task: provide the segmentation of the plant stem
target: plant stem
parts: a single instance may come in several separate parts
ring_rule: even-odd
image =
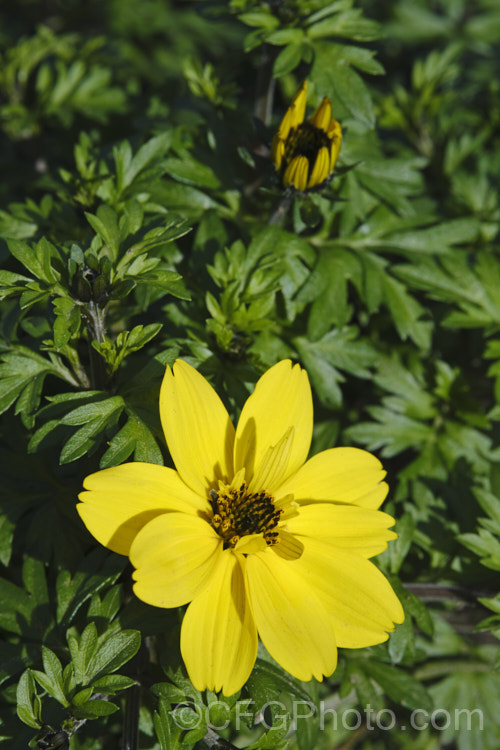
[[[207,733],[203,738],[203,742],[209,750],[240,750],[230,742],[222,738],[218,735],[212,729],[208,728]]]
[[[459,603],[475,603],[479,597],[491,597],[495,596],[497,592],[492,590],[486,590],[470,589],[462,586],[451,584],[419,583],[403,583],[404,587],[420,598],[426,601],[453,601]]]
[[[137,683],[128,689],[126,693],[123,724],[122,750],[137,750],[138,744],[138,729],[140,705],[140,694],[141,692],[140,685]]]
[[[99,389],[105,389],[107,382],[107,378],[103,360],[101,356],[91,344],[94,339],[99,345],[104,341],[106,329],[105,328],[106,308],[100,308],[94,301],[90,301],[87,306],[87,328],[89,336],[89,355],[91,371],[91,387]]]
[[[292,191],[287,191],[281,198],[275,207],[272,214],[268,221],[268,225],[275,226],[280,226],[283,222],[290,208],[292,201]]]
[[[273,75],[273,66],[275,57],[269,45],[263,44],[261,52],[261,59],[257,75],[254,113],[267,127],[270,123],[274,98],[275,82]]]

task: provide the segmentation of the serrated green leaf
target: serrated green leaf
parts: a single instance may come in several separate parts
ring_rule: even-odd
[[[153,720],[154,726],[161,750],[180,750],[181,746],[180,738],[183,730],[176,722],[170,711],[170,703],[164,699],[160,699],[158,712],[154,711]]]
[[[349,115],[358,120],[371,130],[375,123],[375,117],[372,98],[364,82],[351,66],[348,53],[344,54],[344,45],[334,45],[330,46],[324,43],[317,43],[315,61],[311,73],[311,78],[318,90],[323,94],[331,98],[335,108],[335,103],[339,102]]]
[[[343,370],[361,378],[370,378],[369,366],[374,363],[376,355],[374,351],[368,343],[358,339],[358,333],[355,328],[345,328],[341,330],[335,329],[318,341],[311,341],[302,337],[295,339],[294,343],[308,372],[320,398],[328,405],[338,405],[341,401],[341,393],[337,383],[345,380],[338,370]]]
[[[310,696],[302,684],[290,675],[285,672],[278,666],[261,658],[257,658],[254,668],[247,682],[247,688],[252,697],[255,701],[255,705],[252,705],[252,710],[257,712],[270,701],[275,700],[280,693],[284,692],[306,702],[310,702]]]
[[[75,305],[74,300],[67,298],[58,297],[53,300],[54,310],[56,317],[53,328],[54,336],[54,343],[57,349],[61,349],[79,331],[81,320],[81,315],[79,306]]]
[[[131,659],[137,652],[141,644],[141,636],[138,631],[130,630],[124,630],[118,633],[110,635],[99,642],[99,647],[92,659],[88,668],[90,679],[94,680],[104,675],[117,670]]]

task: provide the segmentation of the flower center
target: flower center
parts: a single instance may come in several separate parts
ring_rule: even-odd
[[[309,161],[310,165],[314,165],[315,160],[319,150],[323,147],[329,148],[330,141],[326,133],[322,130],[316,127],[310,121],[305,121],[297,127],[291,129],[285,143],[285,159],[288,164],[294,157],[302,155],[306,157]]]
[[[213,513],[211,521],[212,526],[224,541],[224,549],[233,548],[242,536],[262,533],[267,545],[277,544],[279,534],[275,530],[284,508],[276,508],[272,496],[264,491],[256,493],[248,493],[245,481],[239,489],[227,488],[210,491],[210,503]]]

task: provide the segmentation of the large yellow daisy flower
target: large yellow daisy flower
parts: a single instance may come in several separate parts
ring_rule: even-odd
[[[333,448],[306,460],[312,436],[313,413],[311,391],[306,372],[286,359],[265,372],[243,407],[236,431],[220,398],[203,376],[181,359],[167,369],[160,393],[160,413],[166,440],[177,470],[135,461],[87,476],[78,510],[87,528],[100,543],[120,554],[128,555],[134,567],[135,593],[143,601],[162,608],[189,604],[182,623],[181,652],[194,687],[232,694],[244,685],[255,663],[259,635],[267,650],[282,667],[300,680],[321,679],[336,670],[337,646],[357,648],[382,642],[403,618],[403,610],[389,583],[368,559],[384,550],[395,534],[388,529],[395,521],[377,509],[388,492],[380,462],[368,452],[353,448]]]

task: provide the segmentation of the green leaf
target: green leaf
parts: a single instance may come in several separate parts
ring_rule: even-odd
[[[286,75],[296,68],[300,63],[302,59],[304,47],[302,41],[286,45],[276,57],[273,66],[273,76],[276,78]]]
[[[378,23],[363,17],[362,10],[358,9],[350,9],[319,21],[308,28],[308,34],[312,39],[331,36],[338,37],[342,37],[359,41],[368,41],[376,39],[380,36]]]
[[[54,336],[54,345],[59,350],[66,345],[73,336],[77,334],[80,328],[81,320],[81,315],[79,306],[75,305],[73,299],[58,297],[53,300],[54,310],[56,317],[53,328]]]
[[[110,257],[114,259],[118,257],[120,242],[120,234],[118,224],[117,216],[111,207],[104,205],[98,208],[97,215],[93,215],[87,212],[84,214],[94,230],[102,239],[105,246],[109,252]]]
[[[131,160],[127,164],[128,158],[119,157],[120,151],[114,150],[115,160],[119,160],[120,166],[120,170],[117,163],[117,186],[119,194],[130,188],[140,175],[152,164],[160,159],[170,147],[172,137],[170,131],[154,137],[153,137],[142,146]]]
[[[119,710],[119,707],[109,701],[98,699],[91,699],[79,706],[75,713],[80,718],[97,718],[107,716],[112,714]]]
[[[359,339],[357,330],[353,327],[341,329],[335,329],[328,333],[321,339],[313,342],[303,337],[294,340],[295,345],[308,372],[317,393],[324,403],[333,406],[338,406],[342,400],[342,395],[338,384],[345,380],[338,370],[344,370],[360,378],[367,378],[371,377],[369,368],[374,362],[376,357],[375,352],[367,342]]]
[[[252,711],[258,712],[270,701],[276,700],[280,693],[283,692],[296,697],[310,704],[311,698],[309,694],[301,683],[290,675],[283,671],[279,666],[272,663],[259,657],[256,661],[254,668],[246,684],[247,688],[255,703],[252,707]]]
[[[129,677],[116,674],[111,675],[106,675],[98,679],[93,681],[93,689],[98,692],[108,694],[113,694],[119,692],[135,685],[136,681]]]
[[[135,461],[140,461],[163,465],[163,457],[157,442],[147,424],[136,414],[132,413],[125,424],[110,441],[108,450],[103,455],[100,462],[101,469],[123,463],[133,452]]]
[[[0,610],[0,626],[5,629],[14,633],[21,634],[25,631],[26,624],[31,622],[32,614],[36,607],[36,601],[33,601],[27,592],[4,578],[0,578],[0,599],[2,603]]]
[[[421,709],[427,711],[432,711],[433,705],[432,698],[422,684],[408,673],[393,666],[377,662],[371,660],[362,665],[368,675],[378,683],[392,700],[401,705],[413,709]]]
[[[67,370],[57,362],[49,360],[32,351],[25,347],[17,346],[2,356],[2,362],[0,366],[0,413],[6,411],[18,398],[23,396],[23,391],[27,389],[26,395],[19,405],[18,412],[22,411],[28,414],[37,408],[40,400],[41,386],[46,376],[51,374],[74,383],[73,378]]]
[[[404,622],[395,626],[395,630],[390,635],[388,646],[388,652],[390,657],[394,664],[401,663],[407,653],[412,654],[415,648],[414,643],[414,636],[412,618],[406,615]]]
[[[153,271],[143,273],[139,276],[135,278],[136,284],[146,284],[178,298],[186,300],[191,300],[191,295],[187,290],[179,274],[169,269],[164,269],[157,266]]]
[[[67,570],[63,570],[58,574],[56,586],[57,592],[57,620],[61,628],[68,627],[73,620],[82,605],[102,589],[115,583],[127,562],[126,558],[113,554],[109,554],[105,549],[95,549],[82,560],[77,570],[73,575]]]
[[[40,621],[42,621],[42,612],[48,609],[49,601],[49,593],[47,584],[46,571],[45,566],[43,562],[30,556],[26,556],[23,565],[23,582],[26,590],[30,596],[32,604],[39,609],[39,613]]]
[[[309,300],[313,300],[307,327],[309,340],[317,341],[327,334],[333,327],[341,328],[348,322],[352,309],[348,304],[348,282],[354,280],[359,283],[361,279],[361,270],[359,262],[355,256],[339,248],[334,254],[328,251],[321,254],[315,267],[297,296],[296,300],[299,305]]]
[[[360,444],[367,446],[369,450],[375,451],[383,447],[382,455],[388,457],[398,454],[409,448],[414,450],[419,449],[427,442],[432,440],[433,431],[432,426],[404,416],[382,407],[369,407],[368,411],[373,418],[375,422],[363,422],[349,427],[346,431],[346,437]]]
[[[78,685],[85,685],[89,682],[91,675],[87,670],[97,647],[98,638],[97,629],[94,622],[90,622],[85,628],[79,639],[72,633],[68,631],[67,638],[73,666],[75,679]]]
[[[281,46],[300,43],[304,36],[304,31],[300,28],[288,28],[284,29],[279,29],[266,36],[266,43]]]
[[[181,746],[181,735],[183,730],[179,724],[171,714],[170,708],[171,706],[170,702],[164,699],[160,698],[158,712],[154,711],[153,720],[154,726],[161,750],[180,750]]]
[[[9,249],[11,253],[35,278],[44,279],[44,272],[42,266],[37,257],[36,253],[27,243],[17,240],[10,240],[8,243]]]
[[[479,222],[473,218],[464,218],[441,223],[427,229],[421,229],[409,232],[397,232],[393,234],[383,243],[387,246],[398,248],[408,252],[431,254],[441,254],[452,253],[454,245],[472,242],[477,238],[479,230]]]
[[[60,420],[62,425],[84,425],[75,432],[64,444],[60,457],[60,463],[65,464],[76,460],[91,450],[95,449],[102,438],[104,430],[115,424],[124,408],[125,404],[121,396],[115,396],[99,402],[78,407],[67,414]]]
[[[137,652],[141,644],[141,636],[139,631],[131,630],[124,630],[116,634],[104,635],[103,639],[99,641],[99,648],[92,658],[89,665],[88,670],[91,679],[95,680],[104,675],[113,672],[117,670],[131,659]]]
[[[319,43],[315,45],[316,55],[310,78],[319,92],[331,98],[334,112],[341,108],[350,116],[358,120],[369,129],[373,128],[375,121],[375,117],[372,99],[368,90],[362,79],[352,68],[349,53],[344,51],[343,45]]]
[[[416,524],[412,515],[408,513],[404,513],[397,521],[395,529],[394,529],[398,536],[389,546],[389,555],[391,570],[392,573],[397,574],[409,551],[415,534]]]
[[[279,19],[268,11],[270,10],[257,10],[255,11],[251,11],[239,14],[238,19],[249,26],[256,27],[261,27],[267,29],[275,29],[279,24]]]
[[[187,184],[196,185],[203,188],[214,189],[218,188],[220,183],[213,171],[207,166],[199,162],[192,158],[188,159],[168,158],[162,163],[169,176]]]
[[[33,281],[30,278],[14,272],[4,270],[0,270],[0,300],[3,300],[9,296],[19,294],[23,292],[27,283]]]
[[[44,672],[36,670],[32,670],[32,674],[41,687],[48,692],[51,696],[65,707],[69,706],[69,700],[65,693],[63,678],[62,665],[58,658],[51,650],[42,645],[42,653]]]
[[[41,705],[40,700],[37,694],[33,676],[30,670],[26,670],[22,675],[17,686],[16,696],[17,702],[17,714],[20,720],[29,726],[35,729],[40,729],[42,725],[41,716]]]

